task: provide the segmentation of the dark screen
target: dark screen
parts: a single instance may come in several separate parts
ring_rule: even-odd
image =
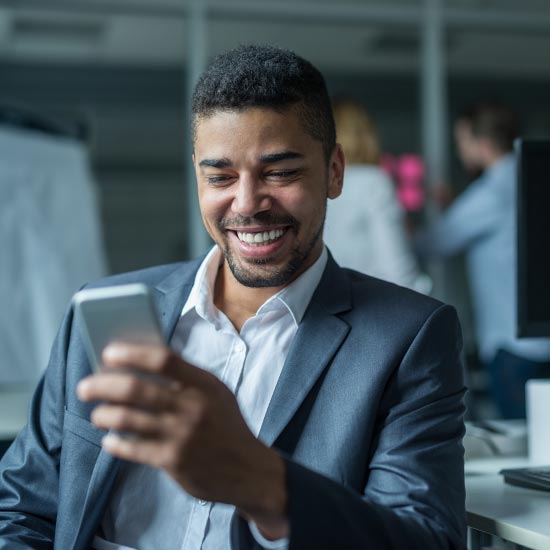
[[[520,336],[550,336],[550,140],[544,141],[524,141],[520,146],[518,200],[518,262],[518,291],[519,331]]]

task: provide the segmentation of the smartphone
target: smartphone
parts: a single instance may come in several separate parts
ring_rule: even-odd
[[[76,316],[82,328],[83,340],[90,363],[93,369],[97,371],[102,365],[101,358],[104,348],[110,343],[115,341],[142,344],[161,345],[165,343],[158,318],[148,287],[143,284],[129,284],[124,285],[89,289],[85,289],[76,293],[73,298],[73,304]]]

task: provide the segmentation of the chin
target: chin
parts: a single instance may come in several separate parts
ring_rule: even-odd
[[[244,286],[252,288],[261,288],[278,287],[283,286],[291,281],[296,271],[296,269],[290,264],[282,268],[268,267],[267,263],[261,263],[245,265],[235,262],[233,257],[225,255],[231,271],[236,280]]]

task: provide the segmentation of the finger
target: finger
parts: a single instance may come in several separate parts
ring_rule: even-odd
[[[115,342],[108,345],[103,351],[102,359],[105,366],[114,368],[129,367],[145,372],[163,376],[175,380],[198,385],[204,382],[208,377],[209,373],[187,363],[180,357],[176,355],[166,346],[131,344],[119,342]]]
[[[104,366],[114,368],[131,367],[148,372],[162,374],[159,370],[172,361],[172,354],[167,346],[151,345],[133,344],[122,342],[113,342],[105,347],[102,354],[102,359]]]
[[[102,447],[112,455],[121,459],[148,465],[158,468],[162,468],[172,463],[174,459],[174,452],[171,446],[163,441],[147,439],[139,439],[125,438],[109,432],[102,440]]]
[[[154,410],[171,410],[177,406],[177,396],[181,386],[177,383],[177,387],[173,385],[160,384],[128,372],[102,372],[83,379],[77,386],[77,394],[82,401],[104,401],[119,404],[124,404]]]
[[[174,424],[173,419],[170,415],[157,413],[152,415],[150,412],[129,407],[109,404],[96,407],[92,413],[91,420],[98,428],[106,430],[114,430],[119,432],[130,433],[143,438],[156,439],[162,438],[169,434],[171,426]]]

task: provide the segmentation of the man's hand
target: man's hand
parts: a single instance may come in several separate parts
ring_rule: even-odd
[[[199,499],[233,504],[248,518],[255,522],[266,537],[274,539],[288,536],[288,521],[286,517],[287,500],[284,463],[277,453],[256,439],[244,421],[235,398],[229,389],[212,374],[188,364],[166,347],[142,346],[116,343],[107,347],[103,355],[104,370],[81,381],[77,389],[79,397],[84,401],[101,401],[92,414],[92,422],[100,428],[131,435],[126,437],[110,433],[103,440],[103,447],[116,457],[160,468],[177,481],[186,492]]]

